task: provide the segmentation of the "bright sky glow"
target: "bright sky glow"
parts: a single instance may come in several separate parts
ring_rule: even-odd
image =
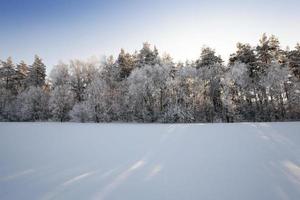
[[[140,49],[145,41],[155,44],[161,53],[167,52],[176,60],[196,59],[199,55],[201,48],[205,45],[216,49],[217,53],[221,55],[223,59],[227,60],[229,54],[234,52],[237,41],[246,42],[255,45],[262,33],[274,34],[278,37],[283,47],[287,46],[294,47],[296,43],[300,41],[300,11],[300,0],[245,0],[241,1],[235,0],[212,0],[208,1],[192,0],[166,0],[162,1],[156,0],[71,0],[28,0],[24,1],[18,0],[0,0],[0,59],[5,59],[11,55],[16,63],[22,60],[31,63],[35,53],[41,56],[49,69],[60,60],[67,61],[74,58],[84,59],[91,56],[112,55],[116,56],[122,48],[130,52]]]

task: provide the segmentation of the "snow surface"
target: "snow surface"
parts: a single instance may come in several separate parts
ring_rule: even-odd
[[[227,124],[104,124],[54,123],[0,123],[0,200],[49,199],[146,200],[268,200],[284,199],[300,200],[300,122],[289,123],[249,123]]]

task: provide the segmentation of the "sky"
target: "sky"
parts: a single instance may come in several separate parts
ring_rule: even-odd
[[[262,33],[273,34],[278,37],[283,47],[289,46],[294,47],[296,43],[300,41],[300,0],[209,0],[205,1],[195,0],[88,0],[0,0],[0,59],[6,59],[9,55],[17,62],[23,60],[30,64],[36,54],[43,58],[48,71],[60,60],[67,62],[71,59],[86,59],[93,56],[98,57],[105,55],[112,55],[117,56],[121,48],[132,53],[136,50],[140,50],[144,41],[156,45],[161,54],[168,53],[177,61],[184,61],[198,58],[203,46],[213,47],[220,56],[225,60],[235,51],[237,42],[249,43],[256,46]]]

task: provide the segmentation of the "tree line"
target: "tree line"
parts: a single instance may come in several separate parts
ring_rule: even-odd
[[[116,60],[111,56],[99,61],[92,61],[72,60],[68,63],[59,62],[52,70],[49,77],[46,76],[46,67],[40,57],[36,56],[33,63],[29,65],[22,61],[16,65],[10,57],[5,61],[1,61],[0,68],[0,121],[58,121],[95,122],[152,122],[175,123],[211,122],[274,121],[288,121],[300,119],[300,44],[296,45],[294,49],[282,49],[276,36],[263,34],[257,46],[239,43],[235,53],[231,54],[227,65],[210,47],[204,47],[199,58],[194,61],[176,62],[167,54],[160,55],[156,47],[152,48],[150,44],[144,43],[142,49],[131,54],[122,49]]]

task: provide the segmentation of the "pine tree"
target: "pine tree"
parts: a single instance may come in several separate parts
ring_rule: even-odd
[[[126,83],[126,79],[120,79],[120,75],[122,70],[119,66],[117,61],[110,55],[104,62],[102,67],[102,71],[100,73],[100,77],[95,77],[94,84],[99,85],[100,89],[103,94],[100,95],[102,100],[103,100],[102,105],[106,104],[106,108],[101,106],[104,114],[102,120],[105,119],[108,121],[118,120],[123,117],[123,113],[127,111],[123,110],[120,108],[122,104],[124,104],[125,93],[127,89]]]
[[[247,64],[251,65],[255,65],[257,60],[255,55],[254,50],[250,45],[251,44],[243,44],[239,42],[238,41],[237,46],[236,44],[237,49],[235,53],[230,55],[229,62],[229,64],[233,64],[236,62],[244,63]]]
[[[23,60],[16,67],[10,57],[5,61],[0,61],[0,121],[34,121],[47,120],[66,121],[70,120],[84,122],[88,121],[103,122],[117,121],[164,122],[209,122],[224,121],[228,122],[239,121],[259,121],[300,120],[300,43],[292,50],[282,50],[278,39],[273,35],[269,37],[264,33],[258,45],[254,48],[248,44],[238,43],[236,52],[230,55],[229,64],[225,67],[221,58],[210,48],[203,48],[199,59],[195,61],[187,61],[183,63],[174,63],[169,55],[159,56],[158,50],[145,43],[140,51],[133,54],[126,53],[122,48],[116,61],[112,56],[104,59],[102,63],[94,60],[82,61],[78,60],[72,61],[68,64],[60,63],[54,67],[50,74],[50,78],[46,80],[45,66],[40,58],[36,56],[33,64],[28,67]]]
[[[198,69],[204,67],[209,67],[219,65],[221,65],[223,62],[220,56],[216,56],[214,50],[208,47],[204,47],[206,48],[202,48],[201,54],[200,57],[201,58],[196,61],[196,68]]]
[[[42,59],[36,55],[33,63],[30,67],[27,81],[29,87],[30,86],[41,87],[45,85],[46,69],[46,67],[42,61]]]
[[[133,69],[134,69],[134,61],[133,57],[129,53],[125,53],[124,49],[121,49],[121,51],[118,57],[117,62],[118,65],[120,69],[120,76],[121,80],[122,80],[128,77]]]
[[[207,112],[207,121],[212,122],[216,120],[220,120],[221,118],[222,109],[221,92],[221,86],[220,82],[221,78],[221,75],[224,69],[223,62],[220,56],[216,56],[214,50],[208,47],[204,47],[206,48],[202,48],[202,51],[200,57],[201,58],[196,61],[196,68],[199,72],[199,76],[202,76],[206,86],[206,90],[205,95],[207,95],[207,105],[211,105],[211,107]]]
[[[270,121],[271,114],[270,111],[270,105],[268,104],[272,103],[270,100],[272,97],[267,88],[262,85],[260,85],[262,77],[264,77],[265,76],[268,69],[274,62],[279,62],[280,56],[282,53],[278,39],[274,36],[269,37],[264,33],[259,41],[259,43],[256,48],[257,57],[258,63],[257,73],[257,77],[255,81],[256,85],[256,89],[255,93],[256,97],[256,102],[258,109],[257,108],[259,115],[261,121]]]
[[[280,43],[277,37],[273,35],[272,34],[269,38],[269,43],[270,53],[272,57],[273,62],[274,61],[277,61],[277,63],[280,59],[283,52],[280,47]]]
[[[154,47],[153,51],[150,46],[152,46],[147,42],[143,44],[143,48],[140,50],[138,55],[137,56],[137,66],[140,67],[144,67],[142,66],[149,65],[154,66],[155,64],[159,64],[160,62],[159,54],[157,49]]]
[[[16,90],[16,72],[15,67],[14,65],[11,57],[10,57],[5,61],[3,61],[1,62],[2,66],[0,69],[0,73],[1,87],[3,87],[7,90],[11,90],[14,94]]]
[[[271,35],[268,39],[268,37],[265,32],[259,41],[259,43],[256,48],[257,58],[259,67],[258,71],[259,70],[262,74],[271,62],[276,61],[277,63],[280,59],[283,52],[280,48],[280,44],[278,39],[273,35]]]
[[[248,67],[249,75],[252,79],[253,78],[257,76],[257,59],[253,48],[248,44],[237,43],[237,48],[236,53],[230,55],[229,62],[230,67],[236,63],[243,63],[247,65]]]
[[[29,69],[27,65],[24,61],[21,61],[17,66],[16,74],[17,82],[18,91],[20,92],[27,88],[26,84],[26,80],[29,72]]]
[[[270,50],[271,50],[269,45],[269,41],[267,36],[266,33],[264,33],[259,41],[259,45],[256,48],[256,50],[260,66],[260,68],[263,68],[265,65],[270,63],[272,58],[272,56]]]
[[[291,67],[291,69],[296,77],[297,77],[299,81],[300,79],[300,44],[298,43],[295,48],[295,50],[293,50],[287,53],[288,61],[288,65],[290,69]]]

